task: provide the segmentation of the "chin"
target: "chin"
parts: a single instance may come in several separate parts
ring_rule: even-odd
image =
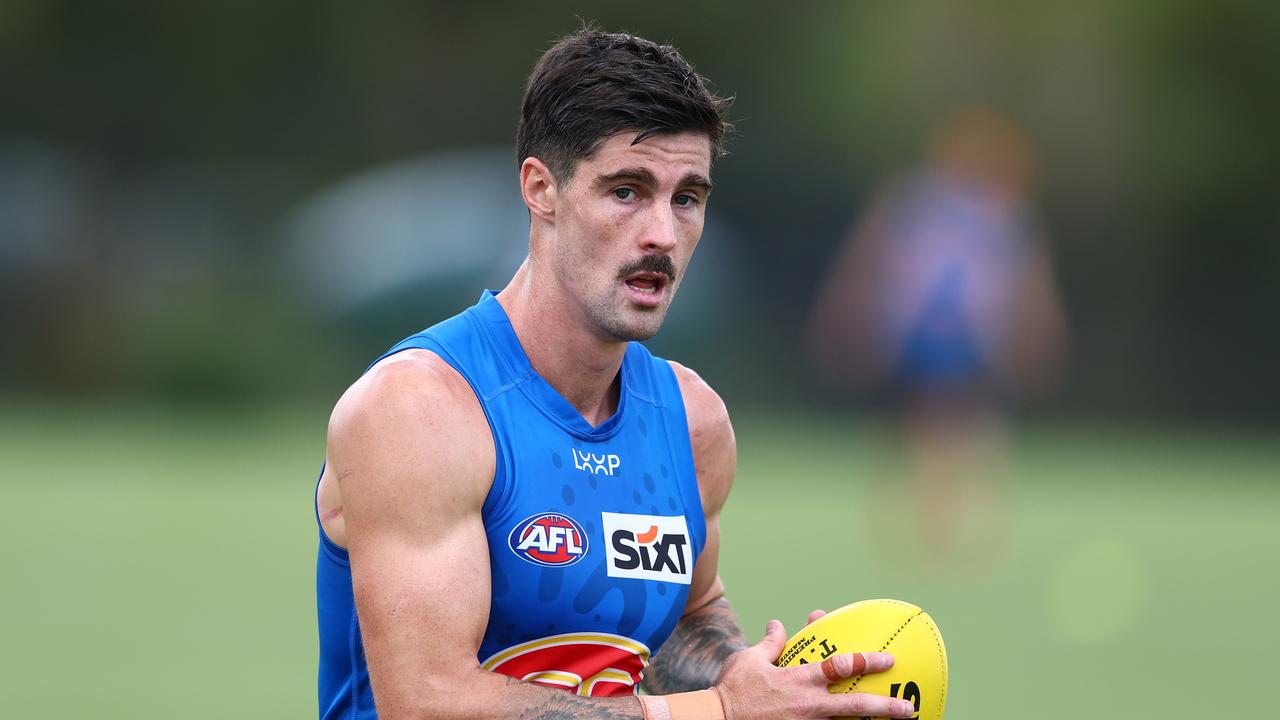
[[[655,316],[645,317],[638,321],[627,322],[623,320],[607,328],[608,332],[614,337],[621,341],[642,341],[647,340],[656,335],[661,328],[665,318],[665,313]]]
[[[638,329],[630,334],[626,339],[629,341],[644,341],[650,339],[658,333],[660,327],[653,328],[648,328]]]
[[[589,304],[587,314],[597,329],[613,339],[621,342],[646,340],[656,335],[664,323],[670,302],[655,307],[645,308],[636,306],[622,298],[610,298],[608,301]]]
[[[660,325],[656,326],[638,325],[631,325],[626,327],[616,328],[609,328],[609,334],[618,340],[623,342],[632,341],[645,341],[656,335],[660,328]]]

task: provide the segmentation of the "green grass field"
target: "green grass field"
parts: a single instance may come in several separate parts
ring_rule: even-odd
[[[724,522],[723,574],[749,637],[757,638],[766,619],[779,616],[793,630],[809,610],[868,597],[898,597],[925,606],[943,629],[952,665],[948,718],[1183,717],[1268,714],[1264,692],[1274,674],[1280,625],[1270,614],[1280,602],[1280,444],[1274,436],[1120,430],[1032,429],[1015,443],[1009,492],[1011,535],[1006,558],[979,569],[926,569],[915,553],[909,504],[870,521],[867,490],[882,466],[882,436],[865,424],[810,417],[743,413],[738,419],[742,467]],[[178,409],[51,406],[27,402],[0,404],[0,457],[3,461],[4,648],[0,661],[0,692],[6,718],[302,718],[315,716],[313,574],[315,538],[310,498],[322,451],[324,410],[195,413]],[[958,549],[960,557],[983,560],[983,553]]]

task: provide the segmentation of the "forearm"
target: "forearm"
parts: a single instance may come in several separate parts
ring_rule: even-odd
[[[655,656],[647,671],[643,686],[649,694],[671,694],[708,688],[715,683],[727,657],[748,647],[728,600],[720,597],[681,619],[670,637]]]
[[[507,700],[508,713],[500,713],[502,717],[527,720],[643,720],[643,713],[640,704],[631,696],[616,698],[585,698],[569,692],[536,686],[508,678],[508,685],[522,686]]]
[[[457,679],[449,691],[438,686],[430,692],[418,695],[419,702],[414,702],[407,697],[385,698],[378,691],[379,684],[375,677],[374,688],[380,717],[389,720],[567,720],[644,720],[640,702],[633,696],[602,698],[583,697],[573,693],[520,681],[503,675],[477,670],[478,675]]]

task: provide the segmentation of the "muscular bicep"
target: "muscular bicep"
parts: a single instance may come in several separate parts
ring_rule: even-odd
[[[731,487],[736,467],[736,442],[724,403],[694,372],[672,362],[684,400],[698,485],[706,525],[706,542],[697,560],[684,614],[670,637],[655,656],[646,677],[645,688],[653,694],[681,692],[709,687],[717,678],[727,657],[747,647],[733,612],[724,596],[724,587],[719,577],[720,515]]]
[[[391,367],[351,391],[357,395],[340,403],[331,427],[328,457],[340,485],[358,618],[376,702],[384,717],[411,716],[411,709],[426,707],[459,685],[459,678],[478,669],[476,655],[489,613],[489,564],[481,508],[493,471],[493,446],[484,417],[468,388],[454,388],[445,370],[407,357],[408,367]]]
[[[604,719],[641,720],[641,711],[634,698],[586,698],[483,671],[476,657],[488,618],[490,595],[488,549],[481,511],[494,474],[494,446],[486,419],[467,383],[434,354],[408,350],[375,367],[340,400],[330,426],[328,460],[340,489],[358,618],[378,715],[383,720],[509,720],[513,718]]]
[[[489,612],[489,574],[483,525],[476,519],[463,519],[437,531],[413,532],[381,531],[366,533],[352,531],[352,575],[358,614],[370,674],[379,708],[398,705],[411,708],[428,706],[444,686],[455,687],[462,672],[478,669],[476,656]]]
[[[687,615],[724,595],[724,587],[718,572],[718,565],[720,538],[719,533],[719,515],[706,518],[706,541],[702,551],[696,560],[685,610],[683,614]]]
[[[694,611],[724,593],[718,575],[718,561],[720,545],[720,515],[729,494],[736,470],[736,441],[725,405],[721,399],[696,373],[676,363],[672,363],[684,401],[691,446],[706,529],[706,542],[695,566],[686,613]]]

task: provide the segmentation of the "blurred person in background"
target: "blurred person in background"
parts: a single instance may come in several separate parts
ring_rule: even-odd
[[[669,718],[673,720],[739,720],[866,715],[908,717],[916,711],[910,701],[866,694],[831,695],[829,681],[890,667],[886,653],[830,653],[810,666],[775,668],[786,635],[780,622],[770,622],[764,641],[748,649],[718,575],[719,516],[736,468],[736,445],[724,402],[695,372],[652,356],[639,342],[658,332],[700,236],[729,101],[714,96],[675,48],[587,28],[565,38],[544,54],[529,79],[518,133],[519,185],[530,216],[529,255],[502,292],[485,291],[476,306],[401,342],[385,354],[340,398],[330,422],[326,461],[316,493],[316,515],[322,529],[317,564],[317,598],[320,629],[320,711],[323,718]],[[642,677],[649,695],[636,698]]]
[[[937,565],[991,565],[1004,555],[1008,530],[1004,485],[1007,469],[1008,404],[1017,396],[1042,393],[1055,384],[1063,360],[1066,329],[1045,241],[1030,207],[1039,169],[1031,142],[1021,127],[992,109],[957,110],[938,127],[925,165],[887,183],[855,226],[821,290],[809,326],[810,347],[826,378],[839,385],[887,400],[904,453],[923,559]],[[876,526],[892,515],[892,498],[901,494],[895,482],[874,489],[869,507]]]

